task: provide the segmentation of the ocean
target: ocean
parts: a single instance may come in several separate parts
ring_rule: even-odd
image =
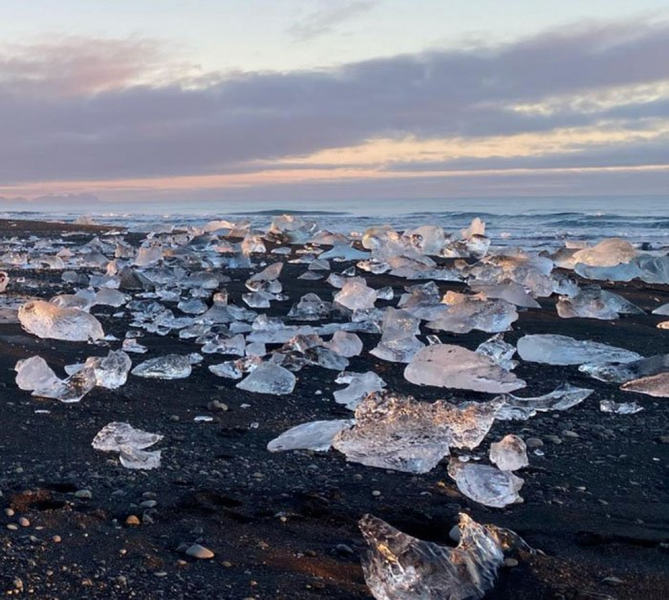
[[[102,205],[94,210],[14,211],[0,213],[1,218],[53,220],[72,222],[85,216],[97,223],[121,226],[132,231],[146,231],[158,225],[199,226],[211,220],[226,219],[233,221],[248,219],[254,228],[267,228],[274,216],[286,213],[298,214],[319,224],[320,228],[336,232],[360,234],[370,226],[388,224],[401,231],[426,224],[439,225],[449,232],[456,232],[468,226],[473,218],[479,217],[486,223],[488,235],[496,246],[518,246],[530,249],[553,249],[563,245],[565,240],[593,242],[610,237],[619,237],[651,249],[669,248],[669,197],[613,198],[504,198],[448,200],[339,201],[335,202],[314,201],[306,208],[302,202],[189,203],[168,206],[152,203],[139,207]]]

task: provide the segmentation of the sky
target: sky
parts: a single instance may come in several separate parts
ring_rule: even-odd
[[[0,4],[0,195],[5,203],[23,199],[87,205],[92,202],[146,205],[197,202],[381,202],[385,199],[663,195],[669,190],[669,11],[660,0],[541,0],[281,0],[35,0]]]

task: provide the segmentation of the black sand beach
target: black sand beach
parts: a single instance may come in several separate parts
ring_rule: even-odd
[[[117,392],[96,388],[78,404],[36,399],[15,386],[15,361],[39,354],[63,376],[62,366],[107,353],[109,347],[40,339],[24,332],[18,324],[0,324],[0,386],[2,393],[1,473],[0,588],[6,595],[42,598],[171,598],[346,599],[369,598],[358,556],[365,547],[356,522],[369,512],[403,531],[426,540],[452,545],[448,535],[461,510],[470,513],[477,521],[511,528],[544,554],[520,556],[501,570],[499,582],[486,598],[501,600],[575,599],[660,600],[669,598],[669,403],[665,400],[620,391],[617,385],[594,381],[576,368],[520,363],[515,373],[529,383],[522,395],[540,395],[565,382],[596,390],[585,402],[565,412],[541,413],[526,422],[497,422],[475,455],[486,455],[490,443],[509,433],[542,439],[544,457],[530,452],[530,467],[522,471],[524,503],[501,510],[484,508],[461,495],[446,472],[445,461],[428,474],[418,476],[349,464],[341,454],[304,452],[268,453],[266,444],[288,428],[310,420],[348,418],[351,412],[331,400],[336,372],[313,367],[300,370],[294,394],[279,397],[251,394],[235,388],[235,381],[213,376],[206,367],[222,359],[208,354],[187,380],[153,381],[132,376]],[[645,356],[669,352],[668,333],[655,327],[663,318],[649,314],[610,321],[559,318],[552,299],[542,301],[542,310],[526,309],[504,338],[513,344],[526,333],[557,333],[628,348]],[[94,451],[90,441],[105,424],[119,420],[164,436],[161,468],[146,472],[123,469],[113,456]],[[402,377],[403,366],[378,360],[367,352],[351,359],[350,371],[375,370],[394,392],[422,399],[483,400],[486,394],[413,386]],[[50,296],[74,291],[57,270],[25,271],[7,268],[11,280],[6,295]],[[313,291],[330,301],[332,290],[325,282],[297,280],[307,266],[286,264],[280,277],[289,300],[273,304],[268,314],[285,314],[302,295]],[[0,236],[58,236],[80,230],[82,242],[103,231],[94,227],[13,221],[0,223]],[[604,285],[649,311],[669,301],[669,286],[634,283]],[[172,335],[142,337],[149,353],[133,357],[133,363],[164,354],[197,352],[199,347]],[[635,415],[604,414],[598,407],[602,399],[639,402],[645,410]],[[93,308],[106,331],[123,339],[129,318],[111,318],[112,307]],[[491,335],[475,332],[463,335],[440,334],[442,341],[473,349]],[[228,271],[230,298],[239,305],[249,270]],[[363,273],[371,287],[394,286],[396,298],[408,281],[388,276]],[[213,560],[190,559],[178,548],[198,542],[215,552]],[[367,351],[378,342],[378,336],[361,334]],[[438,283],[441,291],[464,289],[460,283]],[[194,422],[197,415],[213,416],[213,422]],[[332,263],[338,273],[351,263]],[[213,406],[213,400],[226,404],[228,411]],[[137,517],[137,525],[127,524],[129,515]]]

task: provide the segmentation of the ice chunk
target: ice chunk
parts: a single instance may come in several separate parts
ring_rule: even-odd
[[[385,387],[385,383],[375,372],[367,372],[365,373],[342,373],[336,380],[337,383],[349,383],[348,387],[334,392],[334,398],[337,403],[346,405],[347,408],[354,410],[363,399],[369,394],[373,392],[382,391]]]
[[[488,465],[465,463],[451,459],[448,469],[449,474],[455,481],[458,488],[462,494],[474,501],[484,505],[496,508],[503,508],[518,501],[520,497],[518,493],[525,481],[508,471],[504,471]]]
[[[291,394],[295,386],[296,380],[295,376],[288,370],[278,365],[271,363],[261,363],[242,381],[236,387],[240,389],[251,392],[278,395]]]
[[[643,310],[619,295],[602,289],[597,286],[590,287],[581,289],[577,295],[570,297],[560,297],[556,305],[557,313],[562,318],[571,318],[578,317],[610,320],[618,318],[620,314],[643,314]]]
[[[523,468],[529,465],[526,444],[519,436],[511,434],[506,436],[499,441],[491,444],[489,456],[491,462],[497,466],[501,471],[515,471]]]
[[[386,361],[406,363],[410,362],[414,355],[426,345],[415,337],[420,333],[420,320],[414,317],[406,311],[390,307],[385,310],[382,325],[382,336],[379,343],[370,353]]]
[[[323,345],[341,356],[348,358],[360,355],[363,349],[363,344],[360,338],[354,333],[342,331],[336,331],[330,341],[323,344]]]
[[[513,532],[490,525],[480,525],[463,512],[459,514],[460,542],[455,549],[420,540],[405,534],[378,518],[366,514],[360,521],[359,526],[369,549],[361,558],[364,577],[373,597],[379,600],[479,600],[494,586],[498,571],[504,560],[505,552],[518,548],[531,551],[525,542]]]
[[[611,362],[630,362],[643,358],[638,354],[628,350],[588,340],[578,340],[564,335],[544,334],[524,335],[517,343],[518,354],[524,361],[556,365],[601,364]]]
[[[529,398],[522,398],[509,394],[498,397],[503,403],[496,416],[497,420],[525,420],[539,412],[544,412],[558,410],[566,410],[580,403],[592,394],[594,390],[585,388],[579,388],[566,383],[549,393],[541,396]]]
[[[418,352],[404,370],[404,377],[409,381],[414,384],[464,389],[493,393],[501,393],[513,391],[525,387],[526,383],[494,362],[491,358],[482,354],[454,345],[439,344],[426,347]]]
[[[579,366],[579,371],[584,372],[595,379],[607,382],[622,383],[639,378],[658,374],[665,371],[669,371],[669,354],[659,355],[625,363],[586,364]]]
[[[600,400],[600,410],[605,413],[622,414],[635,414],[645,409],[636,402],[619,403],[608,400]]]
[[[344,282],[340,292],[335,295],[334,299],[336,303],[351,310],[364,309],[373,308],[378,295],[375,290],[368,287],[365,280],[359,277],[355,277],[348,279]]]
[[[131,469],[152,469],[160,467],[161,451],[144,451],[164,438],[162,435],[149,433],[145,431],[133,428],[129,423],[113,422],[107,425],[97,433],[92,443],[93,448],[105,452],[118,452],[121,464],[125,467]]]
[[[189,357],[175,354],[170,354],[150,359],[141,363],[132,370],[132,374],[144,378],[169,380],[186,378],[190,376],[192,369]]]
[[[302,424],[292,428],[282,434],[268,444],[267,449],[272,452],[302,449],[306,450],[321,451],[328,451],[336,434],[342,430],[351,427],[354,423],[354,419],[347,419],[344,420],[316,421]]]
[[[105,305],[115,307],[120,307],[130,300],[129,296],[115,289],[111,289],[105,287],[96,293],[93,299],[93,305]]]
[[[474,329],[494,333],[511,330],[511,324],[518,319],[518,314],[514,305],[504,300],[486,300],[477,296],[468,296],[448,293],[443,300],[446,306],[434,320],[428,322],[427,326],[432,329],[456,333],[467,333]]]
[[[535,308],[541,308],[540,304],[536,301],[524,286],[514,281],[506,280],[496,284],[484,284],[473,282],[470,287],[474,293],[482,293],[485,297],[493,299],[502,299],[518,307]]]
[[[328,317],[332,309],[332,303],[323,301],[316,293],[308,293],[300,299],[298,303],[294,305],[288,314],[288,318],[297,320],[310,321],[317,321]]]
[[[16,384],[22,390],[37,392],[33,395],[39,395],[39,390],[49,390],[61,383],[60,379],[56,375],[43,358],[39,356],[34,356],[27,359],[19,360],[16,364],[15,369],[17,373],[16,378]]]
[[[139,249],[134,262],[135,266],[144,267],[154,264],[162,260],[164,256],[162,248],[158,246],[146,246]]]
[[[492,359],[497,364],[504,369],[508,371],[513,370],[519,362],[512,360],[512,356],[516,353],[516,348],[511,344],[504,341],[503,334],[499,333],[477,346],[476,352]]]
[[[665,398],[669,397],[669,370],[661,373],[629,381],[620,386],[620,390],[645,394],[655,397],[660,397]]]
[[[652,311],[652,314],[665,316],[669,314],[669,303],[666,303],[657,308]]]
[[[95,341],[105,336],[100,322],[93,316],[82,310],[71,308],[61,308],[50,303],[38,300],[24,303],[19,309],[18,314],[19,322],[26,331],[41,338],[71,341]]]
[[[637,254],[635,248],[627,241],[617,238],[606,239],[592,247],[579,250],[573,254],[573,260],[574,264],[582,263],[589,266],[608,267],[629,263]]]
[[[495,402],[468,404],[458,407],[439,400],[433,404],[418,402],[411,397],[371,394],[360,403],[355,412],[356,422],[353,428],[341,431],[335,438],[333,447],[346,455],[348,460],[370,466],[414,473],[424,473],[434,468],[441,459],[449,453],[449,446],[473,449],[480,444],[494,422],[499,403]]]
[[[110,351],[106,357],[91,357],[87,359],[84,366],[93,368],[95,375],[96,385],[102,387],[109,389],[117,389],[126,383],[128,374],[132,365],[130,357],[122,350]]]

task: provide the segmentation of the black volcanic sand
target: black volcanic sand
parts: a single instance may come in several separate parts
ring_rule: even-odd
[[[265,445],[288,428],[310,420],[346,418],[351,414],[332,400],[336,372],[310,366],[300,371],[295,392],[288,396],[256,395],[235,389],[235,381],[214,377],[206,367],[230,357],[208,355],[185,381],[151,381],[132,376],[118,392],[96,388],[79,403],[67,404],[34,398],[14,385],[15,361],[39,354],[62,375],[62,367],[108,351],[108,347],[37,339],[14,324],[0,325],[2,412],[0,502],[15,515],[1,514],[0,590],[40,598],[317,598],[342,599],[369,598],[358,556],[365,548],[356,521],[368,512],[419,538],[452,546],[448,533],[462,510],[478,521],[511,528],[544,554],[519,556],[519,565],[504,567],[490,599],[665,599],[669,597],[669,491],[667,483],[669,452],[669,401],[619,391],[617,386],[591,380],[574,368],[523,363],[514,371],[529,383],[520,395],[540,395],[565,382],[596,390],[584,403],[566,412],[542,413],[526,422],[498,422],[475,454],[486,457],[489,443],[509,433],[544,439],[543,457],[530,452],[530,467],[522,471],[524,503],[500,510],[479,506],[462,496],[447,475],[445,461],[421,477],[347,463],[342,454],[302,452],[270,454]],[[655,327],[663,318],[649,315],[629,317],[610,322],[585,319],[559,320],[552,298],[543,302],[543,310],[525,310],[505,338],[512,343],[526,333],[559,333],[616,345],[647,355],[669,352],[667,333]],[[162,467],[149,472],[124,470],[112,456],[92,450],[91,440],[110,421],[126,421],[136,427],[164,435]],[[366,353],[351,360],[349,371],[376,370],[393,391],[422,399],[483,400],[487,395],[410,385],[402,377],[403,365],[383,362]],[[59,271],[10,271],[10,294],[35,294],[46,297],[74,289],[61,283]],[[297,280],[307,265],[286,265],[281,280],[291,300],[274,305],[269,314],[283,314],[305,293],[313,291],[330,300],[334,289],[325,283]],[[669,300],[669,286],[649,286],[634,282],[610,287],[648,311]],[[150,353],[132,356],[133,363],[164,354],[198,352],[198,347],[172,336],[142,338]],[[77,239],[88,240],[95,228],[18,222],[14,227],[0,226],[4,235],[57,235],[71,229],[87,232]],[[600,413],[601,399],[639,402],[646,410],[633,416]],[[122,338],[130,320],[109,317],[116,309],[95,307],[107,332]],[[474,348],[490,335],[478,332],[465,335],[440,334],[442,341]],[[213,560],[192,560],[177,548],[198,542],[215,552]],[[373,287],[394,286],[397,298],[409,281],[362,273]],[[229,271],[231,297],[239,304],[249,271]],[[366,351],[376,345],[379,336],[363,335]],[[207,407],[214,399],[229,406],[226,412]],[[128,515],[137,515],[142,525],[125,525]],[[193,422],[196,415],[212,415],[214,422]],[[444,283],[440,290],[463,289],[461,284]],[[23,516],[31,524],[9,530]],[[145,500],[156,500],[155,508],[139,507]],[[90,499],[74,495],[89,489]],[[334,263],[339,272],[350,263]]]

